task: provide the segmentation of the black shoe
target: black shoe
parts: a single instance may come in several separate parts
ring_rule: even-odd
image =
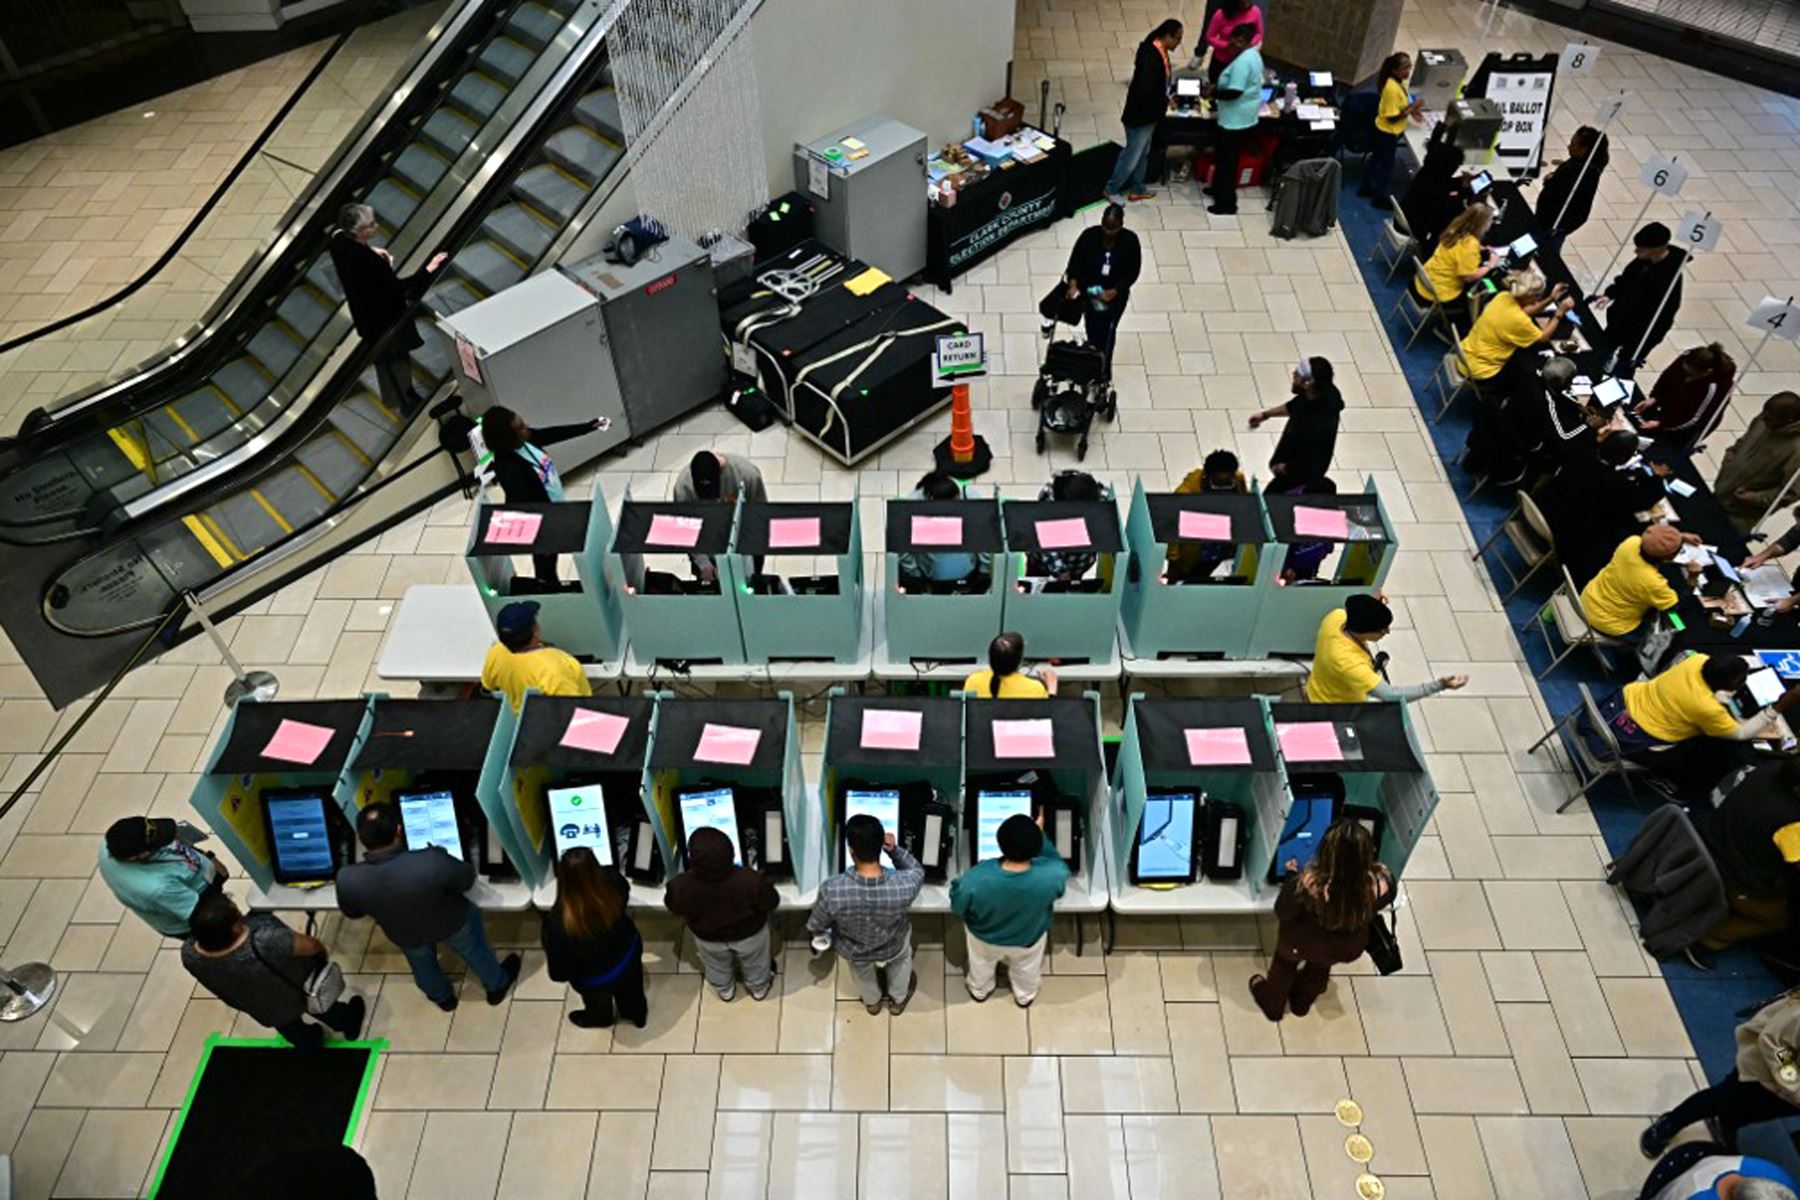
[[[891,1014],[897,1017],[903,1013],[916,992],[918,984],[918,978],[916,972],[910,975],[905,995],[897,1001],[890,998],[887,1002]]]
[[[1671,1133],[1665,1131],[1663,1123],[1668,1114],[1664,1114],[1651,1122],[1640,1135],[1639,1144],[1640,1151],[1644,1158],[1655,1162],[1660,1158],[1672,1137]]]
[[[1214,215],[1237,215],[1238,210],[1235,206],[1229,209],[1223,208],[1216,203],[1207,206],[1207,213]]]
[[[353,1041],[359,1038],[364,1026],[367,1010],[366,1000],[361,996],[355,996],[345,1003],[348,1010],[342,1027],[337,1027],[337,1031],[347,1040]]]
[[[452,1012],[457,1009],[459,1002],[458,998],[454,994],[446,1000],[434,1001],[434,1004],[444,1012]]]
[[[507,956],[501,963],[503,970],[507,976],[507,983],[500,990],[487,992],[487,1003],[491,1006],[496,1006],[503,1002],[519,975],[522,964],[521,956],[516,953]]]
[[[604,1028],[611,1027],[614,1023],[614,1017],[609,1014],[600,1014],[587,1010],[579,1010],[569,1014],[568,1019],[571,1024],[581,1028]]]

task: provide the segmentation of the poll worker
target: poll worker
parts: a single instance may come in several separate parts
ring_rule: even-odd
[[[1394,616],[1383,594],[1351,594],[1344,607],[1330,611],[1320,624],[1311,668],[1305,687],[1307,698],[1314,703],[1359,703],[1365,701],[1411,701],[1466,686],[1466,675],[1448,675],[1416,685],[1397,686],[1385,681],[1386,653],[1378,653],[1373,647],[1391,631]]]
[[[1368,198],[1376,209],[1386,210],[1391,204],[1389,189],[1398,146],[1405,133],[1408,122],[1421,122],[1423,118],[1423,98],[1411,98],[1406,83],[1414,67],[1409,54],[1398,52],[1388,56],[1379,67],[1377,106],[1367,165],[1358,194]]]
[[[1034,677],[1021,671],[1024,658],[1025,644],[1023,635],[1007,630],[991,641],[988,653],[989,667],[971,674],[964,681],[961,690],[973,698],[1012,699],[1044,699],[1054,694],[1058,683],[1055,671],[1048,667],[1040,668]]]
[[[1662,222],[1650,222],[1633,236],[1634,257],[1601,296],[1592,300],[1593,307],[1606,310],[1606,333],[1616,343],[1618,358],[1613,371],[1628,378],[1671,329],[1682,299],[1681,271],[1687,252],[1672,247],[1672,231]]]
[[[1726,1147],[1709,1141],[1684,1142],[1669,1150],[1651,1171],[1637,1200],[1796,1200],[1800,1186],[1784,1168],[1764,1159],[1730,1153]]]
[[[1154,198],[1146,180],[1149,152],[1155,130],[1169,108],[1172,73],[1170,56],[1183,41],[1183,23],[1172,18],[1164,20],[1138,45],[1121,117],[1125,139],[1104,189],[1105,196],[1114,206]]]
[[[1066,582],[1079,580],[1094,569],[1098,561],[1098,555],[1091,551],[1039,550],[1027,555],[1026,571],[1028,575]],[[1105,489],[1093,475],[1078,469],[1067,469],[1058,472],[1041,488],[1037,498],[1041,502],[1059,501],[1064,502],[1095,503],[1107,499]]]
[[[1746,718],[1736,717],[1726,705],[1744,685],[1749,669],[1742,655],[1691,653],[1655,676],[1626,684],[1621,695],[1622,703],[1609,719],[1612,732],[1624,757],[1650,768],[1673,786],[1677,794],[1690,798],[1706,796],[1726,772],[1745,763],[1744,742],[1773,735],[1779,727],[1776,718],[1800,700],[1800,688],[1790,688],[1772,705]]]
[[[774,884],[762,872],[735,863],[731,840],[720,830],[708,827],[694,830],[688,840],[686,869],[670,880],[665,890],[665,908],[685,921],[696,948],[704,976],[723,1002],[735,1000],[739,973],[752,1000],[763,1001],[773,988],[774,972],[768,921],[781,902]]]
[[[951,910],[964,922],[967,945],[966,989],[975,1003],[985,1002],[995,989],[997,967],[1006,964],[1010,989],[1019,1008],[1030,1008],[1039,990],[1042,965],[1056,900],[1064,894],[1070,871],[1064,859],[1047,843],[1038,822],[1017,812],[1002,822],[995,834],[1002,858],[983,860],[962,873],[951,883]]]
[[[1249,25],[1253,31],[1248,45],[1259,47],[1263,39],[1264,24],[1262,12],[1255,0],[1222,0],[1221,4],[1209,12],[1204,31],[1204,45],[1211,53],[1207,69],[1207,80],[1216,83],[1225,69],[1241,52],[1233,45],[1232,34],[1239,25]]]
[[[329,960],[328,949],[313,937],[293,930],[272,913],[244,914],[228,896],[215,892],[202,897],[192,912],[190,933],[181,948],[181,963],[191,976],[228,1006],[270,1028],[297,1049],[313,1053],[323,1048],[325,1027],[349,1041],[361,1036],[367,1002],[360,996],[336,1000],[327,1011],[315,1018],[323,1025],[310,1022],[305,984],[314,971]]]
[[[391,252],[372,244],[379,231],[375,210],[365,203],[348,203],[339,208],[327,248],[349,307],[355,329],[364,342],[373,342],[396,330],[377,354],[374,365],[383,400],[397,413],[410,416],[426,399],[413,387],[410,353],[425,344],[411,323],[412,311],[448,257],[443,251],[433,255],[422,270],[406,277],[398,276]]]
[[[1084,326],[1087,342],[1103,352],[1104,381],[1111,382],[1117,330],[1142,267],[1141,245],[1136,233],[1125,228],[1125,209],[1114,202],[1104,209],[1100,225],[1087,228],[1077,237],[1065,267],[1066,296],[1072,301],[1085,295]]]
[[[909,580],[914,586],[922,588],[931,584],[955,584],[970,580],[972,590],[986,591],[985,580],[991,580],[991,554],[957,550],[927,550],[916,548],[898,555],[898,568],[903,588]],[[906,498],[912,500],[960,500],[964,494],[956,479],[946,472],[933,470],[921,477],[914,489]]]
[[[1498,252],[1486,249],[1482,243],[1494,221],[1494,210],[1484,203],[1476,203],[1468,206],[1445,227],[1433,252],[1422,267],[1429,290],[1421,289],[1419,279],[1414,277],[1413,293],[1421,302],[1449,305],[1462,298],[1467,288],[1482,278],[1496,265]],[[1459,306],[1447,310],[1453,322],[1466,329],[1468,324],[1466,307]]]
[[[1708,848],[1724,882],[1732,914],[1702,937],[1701,945],[1713,950],[1787,930],[1791,923],[1790,896],[1796,883],[1800,883],[1800,757],[1785,754],[1777,761],[1756,767],[1738,783],[1716,808],[1701,805],[1693,815],[1696,828]]]
[[[1214,84],[1207,85],[1215,102],[1215,147],[1212,183],[1201,190],[1213,198],[1206,211],[1213,215],[1236,215],[1239,162],[1243,144],[1260,120],[1264,67],[1260,52],[1253,44],[1254,32],[1249,24],[1239,24],[1228,33],[1228,44],[1235,55]]]
[[[189,843],[199,838],[190,831],[189,838],[183,838],[181,824],[173,819],[136,816],[118,819],[108,829],[99,856],[99,873],[116,899],[163,936],[186,937],[190,927],[190,917],[201,897],[219,892],[229,873],[215,856]]]
[[[1640,457],[1641,439],[1630,431],[1606,431],[1591,442],[1590,452],[1577,443],[1564,458],[1561,466],[1539,489],[1535,498],[1553,531],[1556,553],[1579,589],[1609,562],[1620,541],[1645,525],[1651,512],[1666,494],[1662,481],[1669,469],[1659,464],[1645,465]]]
[[[1653,434],[1659,443],[1684,452],[1693,450],[1697,442],[1711,429],[1730,395],[1737,366],[1725,348],[1717,342],[1687,350],[1661,372],[1650,392],[1634,409],[1635,422],[1641,430]]]
[[[1307,490],[1329,474],[1345,403],[1334,382],[1335,374],[1332,364],[1324,357],[1302,358],[1291,373],[1289,400],[1250,415],[1248,423],[1252,431],[1272,417],[1284,417],[1287,422],[1270,458],[1271,492],[1297,487]]]
[[[1172,582],[1208,579],[1220,564],[1235,559],[1237,548],[1232,542],[1205,542],[1183,541],[1170,544],[1167,549],[1167,578]],[[1207,454],[1201,467],[1188,472],[1174,490],[1176,494],[1188,495],[1210,493],[1247,494],[1248,486],[1236,455],[1229,450],[1219,449]]]
[[[641,1030],[647,1021],[642,938],[627,909],[631,884],[614,866],[602,866],[590,847],[578,846],[567,849],[555,863],[556,902],[541,914],[541,937],[549,979],[570,984],[583,1000],[583,1008],[568,1015],[569,1023],[581,1028],[606,1028],[622,1017]]]
[[[1713,489],[1736,529],[1748,532],[1765,511],[1786,496],[1788,483],[1800,469],[1800,394],[1787,390],[1770,396],[1739,438],[1724,451]]]
[[[1462,361],[1458,366],[1483,395],[1493,395],[1495,382],[1518,350],[1550,342],[1562,328],[1575,301],[1564,283],[1550,288],[1540,270],[1527,267],[1508,274],[1505,289],[1488,302],[1461,343]]]
[[[361,861],[341,867],[335,881],[339,910],[352,919],[372,917],[384,935],[403,952],[419,989],[442,1011],[455,1011],[459,998],[439,963],[438,944],[445,944],[482,983],[489,1006],[502,1004],[521,970],[521,956],[515,952],[498,961],[486,934],[481,911],[465,894],[477,883],[475,865],[455,858],[441,845],[409,850],[398,807],[385,801],[367,804],[357,817],[357,837],[365,852]]]
[[[1538,226],[1547,231],[1546,245],[1559,256],[1564,240],[1587,223],[1600,181],[1609,163],[1609,145],[1606,133],[1584,124],[1575,131],[1567,145],[1568,157],[1556,162],[1542,181],[1535,207],[1535,216]]]
[[[508,504],[560,502],[565,499],[564,485],[554,464],[543,448],[597,431],[602,428],[601,419],[534,430],[513,410],[497,405],[488,409],[481,417],[481,438],[490,455],[495,480]],[[535,576],[546,585],[554,586],[558,583],[557,555],[533,555]]]
[[[526,691],[533,690],[548,696],[591,696],[591,685],[580,662],[566,652],[544,643],[537,618],[541,606],[535,601],[515,601],[504,606],[496,616],[497,643],[485,655],[480,685],[487,691],[505,694],[515,712],[521,711]]]
[[[1590,579],[1578,594],[1584,619],[1598,632],[1611,637],[1623,637],[1637,631],[1647,613],[1654,611],[1666,612],[1676,608],[1680,598],[1664,572],[1685,544],[1699,545],[1698,535],[1683,534],[1665,521],[1646,526],[1642,533],[1622,540],[1607,565]],[[1697,576],[1703,568],[1700,563],[1689,566],[1690,576]]]
[[[1489,474],[1492,481],[1502,487],[1525,481],[1533,471],[1540,475],[1555,470],[1576,454],[1591,454],[1600,429],[1611,423],[1593,411],[1571,390],[1579,368],[1568,357],[1554,356],[1545,360],[1537,372],[1521,371],[1502,408],[1501,425],[1512,440],[1520,461],[1513,475],[1497,470]]]
[[[1800,1059],[1800,992],[1790,990],[1775,996],[1735,1029],[1736,1063],[1717,1084],[1696,1091],[1673,1109],[1656,1117],[1640,1135],[1640,1149],[1646,1158],[1658,1159],[1681,1131],[1704,1122],[1720,1144],[1735,1153],[1739,1131],[1748,1126],[1800,1116],[1800,1073],[1794,1066]],[[1779,771],[1783,768],[1770,765],[1758,771]]]
[[[1326,829],[1313,862],[1303,869],[1290,859],[1289,872],[1276,899],[1275,912],[1278,922],[1276,949],[1266,974],[1254,974],[1248,982],[1252,998],[1268,1020],[1279,1023],[1287,1013],[1303,1018],[1329,985],[1331,966],[1355,961],[1365,953],[1374,914],[1394,900],[1395,885],[1390,873],[1378,860],[1377,849],[1368,830],[1354,818],[1340,818]]]
[[[1422,253],[1434,247],[1442,232],[1454,218],[1465,210],[1464,182],[1460,174],[1465,163],[1465,152],[1455,141],[1455,128],[1449,121],[1440,121],[1427,137],[1424,159],[1402,198],[1401,207],[1414,238],[1418,241]]]
[[[1741,565],[1741,569],[1748,571],[1785,556],[1800,548],[1800,507],[1796,507],[1791,514],[1793,522],[1783,534],[1767,543],[1759,550],[1747,556]],[[1800,589],[1794,594],[1777,601],[1772,607],[1775,613],[1784,614],[1800,608]]]
[[[894,1017],[902,1014],[917,989],[909,911],[925,879],[922,866],[874,816],[862,812],[844,821],[844,840],[853,862],[849,869],[824,879],[806,925],[817,948],[826,938],[848,965],[859,996],[871,1016],[881,1014],[884,1004]],[[894,866],[890,871],[879,862],[884,848]]]
[[[673,485],[672,497],[676,502],[719,501],[731,503],[741,498],[745,503],[765,503],[768,499],[767,489],[759,468],[748,458],[720,451],[700,450],[693,455],[688,465],[676,478]],[[709,583],[717,579],[716,567],[710,555],[689,555],[698,578]]]

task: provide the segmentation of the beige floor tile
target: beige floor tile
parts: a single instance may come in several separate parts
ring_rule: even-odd
[[[1020,1009],[1003,995],[990,996],[987,1001],[976,1003],[970,997],[957,974],[946,982],[946,1044],[949,1054],[1024,1054],[1029,1052],[1030,1042],[1027,1011]]]
[[[1534,1114],[1586,1113],[1587,1103],[1553,1012],[1546,1004],[1507,1004],[1499,1006],[1501,1017],[1530,1109]]]
[[[1171,1059],[1130,1056],[1116,1058],[1077,1056],[1062,1058],[1061,1077],[1064,1111],[1070,1114],[1137,1114],[1174,1113],[1178,1111],[1176,1083]]]
[[[1254,1197],[1258,1200],[1276,1200],[1281,1197],[1310,1195],[1296,1119],[1290,1116],[1214,1116],[1211,1125],[1222,1194],[1228,1197]]]
[[[855,1113],[806,1112],[774,1114],[770,1152],[769,1195],[791,1196],[798,1200],[834,1200],[854,1193],[857,1186],[860,1116]]]
[[[806,947],[790,948],[785,956],[779,984],[783,994],[780,1007],[779,1050],[783,1053],[831,1053],[836,1019],[833,981],[830,969],[833,958],[811,961]]]
[[[1235,1093],[1232,1087],[1220,1004],[1173,1004],[1167,1006],[1179,1104],[1183,1113],[1237,1112]]]
[[[1057,1059],[1049,1057],[1012,1057],[1003,1063],[1005,1100],[1007,1158],[1008,1172],[1014,1174],[1063,1174],[1066,1170],[1062,1095]]]
[[[585,1200],[590,1166],[588,1151],[594,1146],[599,1114],[571,1112],[520,1112],[514,1116],[501,1171],[498,1195],[514,1200]]]
[[[39,1107],[76,1108],[135,1108],[143,1105],[161,1067],[162,1055],[151,1053],[65,1053],[60,1056],[51,1071],[38,1098]]]
[[[1379,1147],[1381,1171],[1396,1174],[1425,1174],[1427,1169],[1423,1148],[1401,1063],[1398,1059],[1350,1058],[1344,1061],[1349,1095],[1358,1101],[1364,1112],[1361,1130]]]
[[[904,1013],[890,1020],[890,1050],[892,1054],[943,1054],[947,1045],[946,1016],[946,989],[951,983],[945,972],[944,953],[939,949],[916,949],[914,963],[919,986]]]
[[[59,982],[59,994],[35,1048],[53,1051],[101,1052],[114,1050],[144,982],[142,975],[127,973],[78,973],[63,977]]]
[[[1001,1112],[1004,1107],[1002,1059],[994,1056],[962,1055],[895,1055],[891,1061],[889,1108],[896,1111],[945,1112]]]
[[[1433,978],[1394,975],[1386,977],[1357,977],[1354,982],[1358,1010],[1371,1054],[1405,1054],[1419,1055],[1452,1053],[1451,1040]]]
[[[1402,1062],[1415,1111],[1421,1114],[1520,1113],[1527,1111],[1524,1094],[1512,1060],[1502,1058],[1406,1058]]]
[[[1203,952],[1162,952],[1156,956],[1161,976],[1163,999],[1169,1002],[1209,1002],[1218,1000],[1211,955]]]
[[[231,1012],[222,1001],[207,997],[190,1001],[172,1038],[160,1072],[147,1102],[149,1107],[176,1108],[183,1104],[207,1037],[224,1030],[230,1025]]]
[[[1596,972],[1600,976],[1654,975],[1659,973],[1638,944],[1634,928],[1626,923],[1626,913],[1618,890],[1598,879],[1562,881],[1561,887]]]
[[[32,1113],[12,1153],[13,1187],[21,1199],[39,1200],[50,1196],[76,1141],[87,1114],[78,1110],[63,1110],[41,1107]]]
[[[158,1110],[91,1110],[87,1115],[53,1191],[53,1196],[97,1200],[109,1197],[137,1197],[148,1180],[154,1155],[159,1147],[170,1115]]]
[[[1642,1119],[1625,1117],[1570,1117],[1564,1124],[1589,1196],[1635,1198],[1647,1174],[1647,1165],[1637,1150],[1637,1141],[1643,1127]]]
[[[1284,1113],[1328,1111],[1349,1092],[1341,1059],[1330,1057],[1232,1058],[1231,1063],[1232,1077],[1239,1110],[1243,1112]]]
[[[832,1058],[825,1055],[728,1054],[722,1056],[717,1108],[724,1110],[815,1110],[830,1107]]]
[[[713,1153],[706,1194],[709,1200],[763,1200],[767,1193],[770,1151],[774,1114],[765,1112],[721,1112],[717,1114],[714,1130]]]
[[[1221,1200],[1220,1186],[1209,1118],[1198,1116],[1127,1116],[1122,1119],[1129,1184],[1133,1200]]]
[[[600,1114],[590,1161],[590,1169],[586,1195],[588,1200],[642,1200],[647,1191],[654,1134],[655,1113],[611,1111]]]
[[[1506,949],[1573,950],[1582,948],[1582,941],[1556,883],[1551,881],[1508,881],[1485,882],[1490,906]]]
[[[379,997],[372,1005],[365,1032],[368,1037],[388,1039],[393,1053],[430,1053],[445,1050],[453,1016],[441,1010],[412,984],[409,977],[391,977],[383,986]]]
[[[1232,1055],[1281,1054],[1281,1034],[1276,1024],[1268,1021],[1250,996],[1248,982],[1252,975],[1263,972],[1267,965],[1267,957],[1230,954],[1214,955],[1215,972],[1220,1000],[1218,1010],[1224,1025],[1226,1047]]]
[[[890,1063],[888,1040],[890,1018],[886,1015],[871,1017],[858,1002],[840,1002],[832,1058],[831,1107],[840,1110],[887,1111]]]
[[[945,1116],[950,1200],[981,1200],[1002,1194],[1007,1186],[1006,1118],[996,1113],[952,1113]]]
[[[374,1175],[378,1194],[406,1196],[427,1118],[427,1113],[378,1110],[366,1114],[357,1148],[369,1164]]]
[[[1584,953],[1538,953],[1537,962],[1565,1041],[1573,1056],[1616,1056],[1626,1053],[1590,963]]]
[[[1635,1058],[1577,1058],[1574,1063],[1591,1111],[1595,1115],[1658,1114],[1671,1108],[1695,1090],[1695,1081],[1687,1060]]]
[[[700,1003],[699,995],[704,981],[697,975],[659,975],[648,985],[651,995],[647,1025],[641,1030],[628,1024],[614,1027],[612,1044],[615,1053],[651,1053],[671,1055],[689,1054],[694,1051]]]
[[[649,1176],[647,1200],[705,1200],[708,1195],[708,1175],[704,1172],[683,1172],[653,1171]]]
[[[655,1111],[658,1107],[663,1084],[664,1062],[661,1056],[603,1056],[558,1054],[554,1060],[545,1105],[549,1109],[581,1109]]]
[[[666,1059],[651,1163],[656,1170],[705,1170],[711,1158],[710,1131],[713,1127],[721,1063],[717,1055],[671,1056]]]
[[[19,1137],[56,1059],[54,1053],[10,1052],[0,1056],[0,1153],[7,1153]]]
[[[1534,956],[1524,951],[1490,951],[1481,953],[1481,960],[1495,1000],[1500,1002],[1517,1001],[1548,1001],[1548,996],[1538,972]]]
[[[1419,1119],[1420,1133],[1426,1149],[1433,1185],[1440,1200],[1497,1200],[1503,1194],[1497,1189],[1490,1173],[1481,1138],[1474,1117],[1465,1116],[1421,1115]]]
[[[508,1005],[509,1013],[487,1106],[496,1109],[535,1109],[543,1106],[559,1034],[564,1024],[562,1005],[547,1001],[513,1001]]]
[[[1340,975],[1332,978],[1325,991],[1304,1018],[1289,1017],[1278,1024],[1284,1053],[1290,1056],[1364,1054],[1369,1052],[1351,977]]]
[[[1035,1002],[1027,1012],[1031,1052],[1035,1054],[1111,1054],[1114,1050],[1108,999],[1108,980],[1097,976],[1045,976]],[[996,994],[987,1003],[1005,1000]]]
[[[1476,1120],[1486,1158],[1494,1179],[1504,1182],[1509,1191],[1516,1189],[1521,1194],[1552,1196],[1580,1196],[1584,1185],[1564,1124],[1556,1118],[1536,1117],[1480,1116]]]
[[[933,1114],[883,1114],[862,1113],[859,1131],[860,1161],[858,1171],[858,1200],[947,1200],[949,1181],[944,1116]]]
[[[1477,1056],[1506,1055],[1509,1051],[1480,955],[1472,952],[1439,952],[1429,956],[1432,976],[1456,1054]]]
[[[1662,979],[1647,977],[1643,978],[1607,978],[1599,981],[1611,1011],[1614,1023],[1629,1055],[1649,1057],[1688,1057],[1694,1053],[1686,1028]]]
[[[487,1106],[489,1090],[495,1079],[497,1057],[492,1055],[460,1054],[394,1054],[384,1059],[375,1099],[376,1107],[387,1109],[479,1109]]]
[[[1068,1185],[1071,1196],[1092,1197],[1096,1200],[1130,1200],[1130,1187],[1123,1130],[1118,1116],[1072,1115],[1066,1119],[1068,1140]]]
[[[695,1050],[705,1053],[774,1053],[778,1043],[781,1017],[779,1000],[774,994],[758,1004],[741,989],[736,1000],[730,1003],[722,1002],[711,988],[701,988]]]
[[[506,1112],[435,1112],[428,1115],[406,1195],[413,1200],[487,1200],[494,1196],[507,1150],[509,1129],[514,1115]]]
[[[1408,881],[1405,888],[1412,901],[1407,910],[1426,950],[1496,950],[1504,948],[1481,883],[1470,881],[1419,881]]]
[[[1071,1200],[1068,1177],[1064,1175],[1014,1175],[1009,1177],[1007,1195],[1010,1200]]]

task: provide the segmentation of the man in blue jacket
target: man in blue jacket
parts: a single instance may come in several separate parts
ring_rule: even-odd
[[[1122,114],[1125,140],[1105,189],[1106,197],[1116,204],[1149,199],[1155,194],[1148,191],[1146,177],[1149,149],[1156,126],[1167,112],[1171,75],[1170,56],[1183,40],[1183,25],[1172,17],[1162,22],[1138,47]]]

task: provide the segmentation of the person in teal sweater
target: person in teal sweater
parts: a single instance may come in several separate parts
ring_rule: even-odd
[[[1016,813],[1000,825],[995,836],[1003,858],[979,862],[952,882],[951,909],[965,924],[968,966],[964,986],[977,1003],[987,1000],[996,986],[996,967],[1005,962],[1016,1005],[1025,1009],[1036,999],[1055,900],[1063,895],[1071,871],[1053,847],[1046,852],[1043,831],[1031,817]]]

